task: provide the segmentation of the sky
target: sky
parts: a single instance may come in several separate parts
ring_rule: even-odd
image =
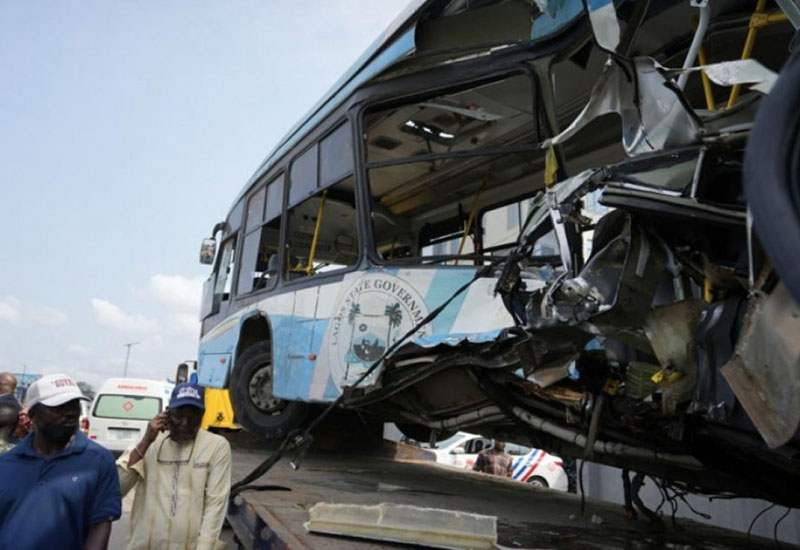
[[[123,375],[127,342],[141,342],[131,348],[128,376],[161,379],[172,376],[179,361],[196,358],[200,289],[209,269],[198,262],[199,243],[226,214],[235,196],[278,140],[299,120],[406,5],[409,0],[136,0],[0,0],[0,222],[7,228],[0,270],[0,371],[39,373],[65,372],[96,387],[107,378]]]

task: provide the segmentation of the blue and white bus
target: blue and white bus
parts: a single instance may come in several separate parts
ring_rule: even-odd
[[[686,484],[799,503],[785,475],[800,482],[800,467],[775,456],[775,444],[800,449],[800,412],[779,428],[769,424],[739,378],[722,369],[732,358],[749,300],[781,292],[782,287],[756,288],[767,264],[749,223],[741,190],[742,163],[748,132],[769,77],[785,61],[794,26],[783,15],[765,21],[749,62],[736,61],[739,71],[691,68],[706,52],[712,63],[741,59],[752,5],[737,0],[640,2],[621,0],[423,0],[412,3],[267,157],[202,245],[201,260],[214,266],[204,288],[198,377],[206,387],[229,388],[237,422],[256,433],[276,438],[301,425],[312,406],[347,396],[342,404],[376,421],[393,421],[412,439],[424,440],[463,430],[674,479]],[[763,398],[774,410],[792,399],[775,389]],[[732,445],[747,458],[737,461],[715,451]],[[794,377],[789,366],[774,363],[768,375]],[[353,383],[380,359],[378,367],[355,388]],[[413,334],[386,357],[385,353],[411,330]],[[748,473],[759,463],[759,482]]]

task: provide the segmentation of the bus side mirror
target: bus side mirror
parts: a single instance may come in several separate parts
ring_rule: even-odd
[[[182,363],[177,366],[175,380],[176,384],[187,382],[189,379],[189,367],[186,363]]]
[[[200,258],[200,263],[208,265],[213,264],[214,259],[216,252],[216,240],[213,238],[204,238],[201,245],[199,260]]]

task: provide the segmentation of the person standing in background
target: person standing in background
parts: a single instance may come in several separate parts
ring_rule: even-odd
[[[168,548],[178,550],[214,550],[226,547],[219,539],[226,513],[230,491],[231,467],[231,452],[229,444],[225,438],[200,429],[204,408],[204,388],[195,384],[187,382],[174,386],[168,410],[151,419],[143,439],[128,450],[117,462],[123,496],[136,486],[132,510],[128,550],[159,550]]]
[[[13,404],[19,412],[21,407],[15,395],[18,381],[14,375],[8,372],[0,373],[0,403],[8,403]]]
[[[17,425],[18,417],[17,409],[11,404],[0,400],[0,456],[14,447],[14,443],[10,441],[12,432]]]
[[[478,456],[472,470],[504,477],[510,477],[512,473],[512,468],[513,458],[509,455],[505,453],[505,442],[501,441],[495,441],[493,447],[488,450],[481,451]]]

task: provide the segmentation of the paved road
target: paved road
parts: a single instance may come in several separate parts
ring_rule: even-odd
[[[130,523],[130,512],[133,500],[134,493],[132,490],[123,500],[122,505],[123,517],[112,525],[112,531],[109,546],[109,550],[120,550],[124,549],[127,543],[128,534]]]

